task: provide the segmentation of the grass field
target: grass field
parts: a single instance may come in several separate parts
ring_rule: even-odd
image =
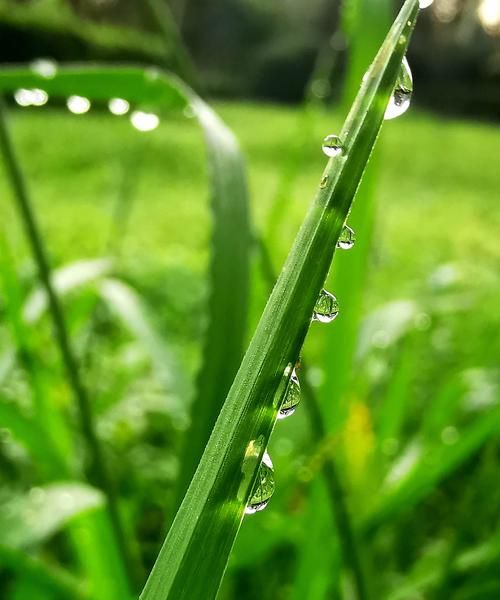
[[[401,433],[401,446],[410,445],[443,385],[462,372],[480,373],[476,390],[497,404],[500,328],[500,214],[498,208],[500,137],[493,124],[448,120],[415,110],[384,126],[378,149],[377,220],[364,303],[366,315],[391,301],[409,299],[419,302],[423,332],[411,357],[412,382],[408,387],[408,414]],[[136,286],[149,305],[159,331],[168,339],[190,377],[196,369],[203,330],[210,219],[203,140],[192,119],[165,116],[156,132],[138,133],[127,120],[96,111],[78,117],[52,107],[12,112],[13,131],[54,267],[80,259],[106,256],[115,219],[113,210],[119,193],[129,196],[132,209],[115,271]],[[100,376],[96,382],[102,404],[98,408],[102,436],[115,450],[110,459],[123,494],[136,512],[145,564],[150,567],[166,527],[164,512],[178,468],[178,439],[185,428],[186,407],[168,406],[169,420],[149,423],[144,439],[136,410],[156,396],[164,402],[140,353],[123,332],[110,329],[97,336]],[[338,132],[343,117],[335,112],[316,113],[309,122],[307,136],[299,109],[261,104],[218,103],[216,109],[239,138],[247,159],[253,218],[257,229],[264,230],[288,159],[298,139],[306,138],[300,172],[294,173],[277,232],[268,242],[275,266],[282,264],[315,190],[326,161],[320,146],[326,134]],[[280,550],[299,556],[301,541],[310,534],[303,505],[301,470],[311,449],[301,442],[309,435],[303,410],[281,425],[270,443],[278,477],[276,497],[262,516],[245,520],[232,560],[233,578],[226,579],[223,598],[250,598],[255,590],[262,599],[286,598],[295,575]],[[373,570],[392,552],[384,581],[410,572],[428,540],[441,544],[458,523],[467,533],[455,543],[460,550],[485,540],[495,523],[494,446],[485,449],[480,469],[467,464],[408,517],[397,522],[396,533],[383,532],[372,544]],[[363,451],[371,443],[375,426],[363,412],[365,403],[375,415],[392,388],[400,385],[399,346],[391,356],[386,338],[378,336],[373,361],[367,361],[358,388],[360,412],[348,425],[351,453],[342,465],[359,466],[360,481],[356,481],[356,468],[346,475],[357,503],[372,491],[372,473]],[[29,290],[34,268],[3,176],[0,181],[0,233],[7,235],[15,251],[15,262]],[[309,336],[305,353],[319,380],[326,336],[316,328]],[[267,297],[267,290],[255,276],[249,336]],[[73,329],[80,334],[89,306],[71,305]],[[485,516],[466,529],[471,505]],[[286,575],[270,577],[265,564],[269,562]],[[122,404],[114,414],[113,406],[124,398],[131,400],[130,411]],[[396,375],[383,378],[379,372],[389,364]],[[463,491],[477,484],[479,500]],[[39,350],[50,336],[40,328]],[[3,349],[10,347],[8,335],[2,330]],[[489,600],[487,595],[452,597]],[[447,551],[438,551],[446,567]],[[23,481],[31,482],[28,468]],[[425,596],[403,596],[399,600]]]

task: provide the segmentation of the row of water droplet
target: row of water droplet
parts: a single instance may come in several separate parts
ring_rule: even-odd
[[[253,514],[266,508],[275,488],[273,464],[269,455],[266,450],[263,458],[251,496],[246,508],[246,514]],[[403,60],[396,84],[385,113],[385,119],[389,120],[400,116],[406,112],[410,105],[413,88],[413,79],[406,56]],[[287,367],[285,374],[289,376],[288,385],[278,415],[278,419],[285,419],[294,413],[300,401],[301,391],[296,367]],[[339,305],[335,296],[327,291],[322,290],[316,303],[311,320],[323,323],[329,323],[336,319],[339,313]],[[322,149],[327,158],[334,158],[342,156],[346,150],[343,141],[338,135],[328,135],[323,142]],[[355,233],[348,225],[344,225],[336,247],[346,250],[353,248],[355,241]],[[434,0],[420,0],[420,9],[431,5]],[[328,176],[324,176],[320,185],[324,189],[328,183]]]
[[[140,110],[131,110],[131,106],[129,101],[123,98],[111,98],[108,102],[109,111],[114,115],[119,116],[123,116],[130,113],[130,121],[134,128],[140,131],[145,132],[151,131],[157,128],[160,123],[160,119],[157,114]],[[18,89],[14,94],[14,98],[17,104],[22,107],[40,107],[45,105],[49,100],[49,95],[45,90],[38,88],[32,89]],[[37,59],[31,65],[31,69],[33,73],[46,80],[50,80],[55,78],[58,72],[58,67],[56,62],[50,59]],[[90,99],[83,96],[73,95],[67,98],[66,103],[68,110],[74,114],[79,115],[87,113],[91,108],[92,104]]]

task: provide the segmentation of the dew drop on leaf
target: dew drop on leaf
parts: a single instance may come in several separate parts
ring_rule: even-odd
[[[295,367],[292,371],[283,402],[282,403],[278,415],[278,419],[282,420],[294,414],[297,407],[300,402],[301,396],[300,384]]]
[[[434,0],[419,0],[419,5],[421,9],[427,8],[433,4]]]
[[[325,290],[322,290],[316,303],[313,314],[312,320],[324,323],[329,323],[336,319],[339,313],[339,305],[335,296]]]
[[[322,149],[325,155],[331,158],[341,155],[344,149],[343,143],[339,137],[335,135],[328,135],[323,142]]]
[[[344,250],[349,250],[354,246],[356,239],[354,230],[348,226],[344,225],[337,244],[337,248]]]
[[[270,456],[266,451],[263,456],[254,487],[247,506],[245,510],[245,514],[254,514],[263,510],[267,507],[269,501],[273,494],[275,489],[274,470]]]
[[[386,110],[385,117],[386,120],[397,118],[406,112],[410,106],[413,89],[413,78],[406,56],[402,62],[396,85]]]

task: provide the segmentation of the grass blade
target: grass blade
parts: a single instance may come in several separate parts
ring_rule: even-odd
[[[296,361],[308,330],[314,306],[327,274],[342,227],[347,217],[356,191],[378,135],[389,99],[394,87],[419,8],[417,0],[407,0],[369,72],[341,133],[345,146],[345,153],[330,161],[324,174],[323,182],[300,231],[269,301],[219,417],[197,470],[142,595],[142,600],[213,598],[217,592],[263,455],[276,418],[282,393],[286,383],[283,374],[287,365]],[[242,468],[245,455],[249,466],[243,478]],[[253,455],[246,454],[250,446],[254,451]]]
[[[179,483],[179,500],[183,495],[195,470],[226,395],[241,361],[246,328],[251,240],[246,179],[243,160],[236,140],[230,131],[207,105],[177,78],[156,70],[143,70],[135,68],[97,67],[83,67],[73,66],[59,69],[54,79],[44,79],[28,68],[7,68],[0,72],[0,91],[37,87],[44,89],[51,95],[64,97],[75,94],[102,101],[115,97],[125,98],[132,103],[145,103],[164,109],[181,109],[190,106],[204,131],[210,166],[209,172],[211,187],[213,227],[210,277],[210,298],[208,304],[208,325],[205,337],[202,363],[198,377],[197,394],[193,404],[193,413],[196,417],[187,436]]]

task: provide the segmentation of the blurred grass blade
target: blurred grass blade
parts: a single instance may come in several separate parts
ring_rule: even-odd
[[[159,378],[163,385],[176,390],[178,397],[182,398],[185,394],[187,384],[183,380],[182,371],[177,364],[177,360],[155,328],[153,322],[141,297],[132,287],[121,281],[108,278],[101,282],[98,288],[99,294],[107,304],[112,313],[116,315],[127,329],[142,343],[149,354]]]
[[[498,409],[480,417],[461,433],[457,441],[451,445],[443,444],[426,448],[423,457],[415,467],[399,482],[391,489],[380,495],[374,507],[363,521],[361,527],[363,531],[370,532],[379,527],[389,519],[393,518],[396,513],[409,509],[422,500],[446,477],[450,475],[464,464],[467,460],[481,449],[486,443],[500,432],[500,411]]]
[[[0,526],[2,533],[1,545],[8,548],[19,549],[36,545],[41,543],[65,527],[71,520],[85,512],[102,507],[105,502],[104,495],[98,490],[82,483],[58,483],[43,487],[35,488],[23,496],[17,495],[1,505],[0,514]]]
[[[328,272],[339,236],[381,127],[388,102],[395,85],[419,9],[418,0],[407,0],[365,79],[357,99],[340,135],[344,145],[344,154],[330,160],[323,176],[323,182],[298,235],[226,400],[196,472],[142,595],[142,600],[186,600],[201,597],[209,599],[216,595],[263,455],[275,422],[286,380],[284,374],[286,367],[297,360],[310,324],[313,309]]]
[[[112,267],[112,262],[108,259],[96,259],[92,260],[80,260],[54,270],[52,274],[52,285],[60,298],[78,289],[94,282],[105,275],[109,273]],[[23,311],[24,319],[29,323],[33,323],[37,321],[47,309],[48,302],[46,293],[44,289],[40,287],[33,292],[28,298]]]
[[[42,467],[45,474],[49,476],[56,473],[64,473],[66,466],[44,430],[34,421],[23,415],[16,406],[9,402],[4,398],[0,396],[0,427],[8,429],[16,441],[26,448],[34,460],[37,460]]]
[[[60,568],[34,557],[29,556],[25,552],[5,547],[0,544],[0,566],[4,569],[11,571],[27,578],[41,588],[54,595],[58,598],[69,600],[92,600],[91,596],[82,582]]]
[[[61,67],[53,79],[45,79],[27,68],[6,68],[0,71],[0,90],[13,91],[19,88],[41,87],[50,95],[65,97],[73,93],[95,100],[106,100],[112,97],[124,98],[133,103],[146,103],[162,109],[182,109],[189,106],[203,129],[207,145],[213,216],[213,226],[208,311],[208,322],[200,371],[198,376],[197,393],[192,410],[196,417],[187,436],[179,483],[179,497],[183,494],[193,474],[241,360],[245,335],[249,280],[250,246],[251,242],[246,179],[243,160],[236,140],[230,131],[207,105],[177,78],[156,70],[147,69],[104,67]]]

